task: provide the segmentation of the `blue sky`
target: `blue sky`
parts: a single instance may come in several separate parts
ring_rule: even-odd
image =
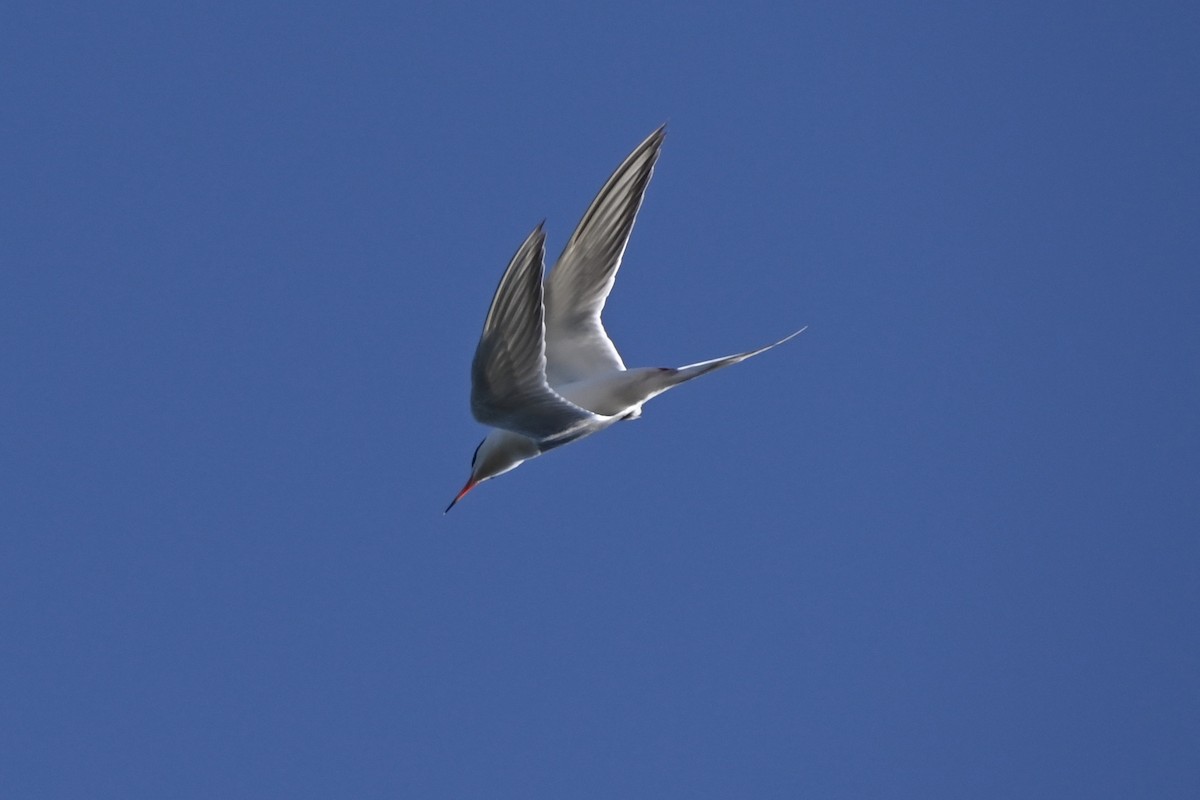
[[[1200,793],[1200,580],[1200,334],[1199,14],[1194,3],[828,3],[717,5],[615,3],[599,5],[16,4],[2,27],[0,394],[0,782],[11,797],[1126,797],[1191,798]],[[468,413],[469,363],[491,294],[510,255],[543,217],[556,255],[601,182],[661,122],[669,134],[605,319],[628,364],[677,365],[753,347],[807,324],[799,340],[653,401],[643,418],[551,454],[483,486],[443,517],[483,431]]]

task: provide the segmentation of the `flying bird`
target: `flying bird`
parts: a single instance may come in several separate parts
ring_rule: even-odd
[[[519,248],[506,269],[493,298],[472,363],[471,409],[476,420],[493,428],[474,452],[469,479],[446,509],[446,513],[478,484],[514,469],[523,462],[623,421],[639,417],[646,401],[687,381],[756,356],[800,334],[803,328],[778,341],[750,351],[679,367],[627,368],[600,319],[665,136],[665,125],[650,135],[619,166],[590,205],[547,279],[544,275],[544,223],[538,225]]]

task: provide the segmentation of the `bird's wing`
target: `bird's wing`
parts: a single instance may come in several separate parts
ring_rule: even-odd
[[[483,424],[515,431],[547,445],[560,444],[578,436],[603,418],[569,402],[553,391],[547,383],[543,302],[544,234],[540,224],[522,244],[507,268],[494,296],[472,364],[472,413]]]
[[[547,372],[550,385],[557,386],[608,371],[625,369],[622,359],[602,324],[601,314],[612,287],[665,134],[665,126],[653,133],[633,151],[609,178],[583,217],[546,282],[546,326]]]

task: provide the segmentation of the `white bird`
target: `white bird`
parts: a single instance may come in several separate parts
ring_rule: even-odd
[[[544,223],[538,225],[513,256],[494,295],[472,363],[472,413],[478,421],[493,428],[474,452],[469,480],[446,508],[446,513],[474,487],[552,449],[602,430],[618,421],[637,418],[646,401],[689,380],[758,355],[800,334],[803,328],[778,341],[750,351],[675,368],[626,368],[600,317],[613,283],[665,135],[665,125],[654,132],[625,159],[592,202],[544,284]]]

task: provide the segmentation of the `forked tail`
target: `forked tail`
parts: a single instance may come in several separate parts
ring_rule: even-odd
[[[615,419],[636,419],[640,414],[642,405],[659,394],[693,379],[758,355],[793,338],[807,328],[803,328],[782,339],[754,350],[683,366],[678,368],[663,368],[645,367],[611,372],[593,379],[555,387],[567,400],[595,413]],[[547,449],[542,442],[542,450]]]
[[[718,358],[683,366],[673,370],[670,386],[674,386],[728,366],[736,364],[765,352],[790,340],[806,330],[808,326],[804,327],[777,341],[754,350]]]
[[[784,338],[754,350],[687,365],[677,368],[641,368],[624,373],[631,377],[637,376],[638,382],[636,408],[627,418],[635,418],[639,415],[641,405],[650,399],[668,390],[698,377],[754,357],[790,340],[806,330],[807,325]]]

